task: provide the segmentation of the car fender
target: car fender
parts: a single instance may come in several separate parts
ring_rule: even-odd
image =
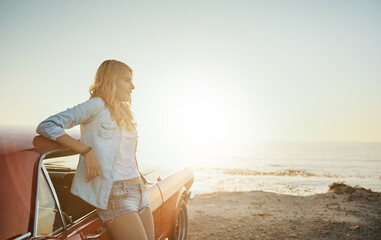
[[[180,201],[183,196],[184,198],[184,199],[187,203],[186,195],[187,197],[187,191],[185,187],[183,186],[178,192],[177,198],[176,201],[175,209],[177,209]]]

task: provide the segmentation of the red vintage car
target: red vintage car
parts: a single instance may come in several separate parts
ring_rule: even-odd
[[[70,188],[79,158],[78,154],[54,141],[49,140],[35,133],[35,127],[9,126],[2,125],[0,131],[0,239],[112,239],[96,212],[95,207],[70,193]],[[147,192],[153,213],[156,239],[186,239],[187,233],[187,202],[193,195],[190,189],[194,180],[193,171],[189,167],[172,170],[161,167],[145,167],[139,166],[141,171],[147,180],[154,184],[147,184]],[[75,138],[79,139],[79,131],[69,132]]]

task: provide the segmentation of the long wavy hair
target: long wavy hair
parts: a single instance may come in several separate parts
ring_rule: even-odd
[[[129,131],[133,131],[133,126],[138,126],[134,115],[131,109],[131,96],[128,101],[122,101],[119,105],[115,98],[117,87],[117,81],[121,78],[125,77],[128,70],[133,77],[133,70],[126,64],[122,62],[115,60],[105,60],[99,67],[97,71],[94,79],[94,83],[90,86],[89,90],[90,94],[90,99],[94,97],[101,97],[110,111],[112,117],[117,123],[120,128],[124,128]]]

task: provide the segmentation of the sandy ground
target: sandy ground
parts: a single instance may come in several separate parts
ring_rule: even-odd
[[[207,239],[373,239],[381,239],[381,193],[377,193],[361,188],[355,188],[339,183],[331,185],[330,191],[324,194],[308,196],[293,196],[259,191],[245,192],[220,192],[208,194],[198,195],[188,203],[188,240]]]

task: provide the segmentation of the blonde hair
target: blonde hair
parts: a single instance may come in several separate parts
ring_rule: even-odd
[[[125,128],[130,131],[132,131],[134,125],[136,128],[137,124],[134,114],[131,110],[131,96],[128,101],[122,101],[120,105],[115,99],[115,96],[117,88],[117,81],[122,78],[126,75],[128,70],[133,77],[133,70],[126,64],[122,62],[115,60],[105,60],[99,67],[97,71],[94,79],[94,83],[90,86],[89,90],[90,94],[90,99],[94,97],[101,97],[110,111],[112,117],[117,123],[120,128]]]

